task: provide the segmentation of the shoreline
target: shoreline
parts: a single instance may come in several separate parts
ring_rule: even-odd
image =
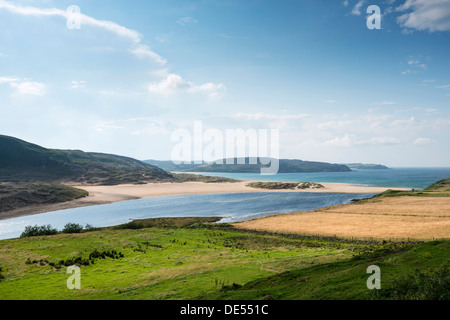
[[[280,192],[319,193],[380,193],[389,189],[396,190],[406,190],[401,188],[373,187],[341,183],[320,183],[325,187],[318,189],[289,189],[275,190],[251,188],[246,186],[250,182],[259,182],[259,180],[242,180],[238,182],[211,183],[199,182],[189,182],[175,183],[171,182],[140,184],[138,185],[128,184],[109,186],[86,186],[74,185],[73,187],[85,190],[89,192],[89,196],[71,201],[61,203],[29,206],[0,213],[0,221],[25,216],[80,207],[99,205],[130,200],[135,200],[143,198],[159,196],[199,194],[236,193]]]

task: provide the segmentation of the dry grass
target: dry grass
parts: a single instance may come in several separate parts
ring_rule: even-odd
[[[347,238],[359,238],[390,239],[394,240],[407,239],[427,240],[432,239],[450,238],[450,198],[422,197],[408,197],[385,198],[359,203],[329,207],[312,212],[277,215],[234,224],[239,228],[263,230],[281,232],[307,234],[318,234],[326,236],[335,236]]]

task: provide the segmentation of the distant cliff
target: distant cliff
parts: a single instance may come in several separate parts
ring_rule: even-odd
[[[371,164],[353,163],[346,163],[348,164],[343,164],[349,167],[350,169],[355,170],[374,169],[379,169],[383,170],[385,169],[389,169],[388,167],[383,165],[377,164]]]

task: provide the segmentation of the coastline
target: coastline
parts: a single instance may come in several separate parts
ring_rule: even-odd
[[[181,183],[152,183],[135,185],[131,184],[108,186],[90,186],[76,185],[73,187],[83,189],[89,192],[89,196],[83,198],[61,203],[44,205],[35,205],[0,213],[0,220],[2,220],[43,213],[81,207],[106,204],[149,197],[173,195],[202,194],[227,193],[246,193],[269,192],[291,192],[338,193],[380,193],[389,189],[398,190],[405,190],[398,188],[371,187],[340,183],[320,183],[325,187],[318,189],[299,189],[294,190],[288,189],[278,190],[258,189],[245,186],[252,182],[259,182],[256,180],[242,180],[240,182],[226,183],[183,182]]]

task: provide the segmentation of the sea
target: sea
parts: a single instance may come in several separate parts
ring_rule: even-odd
[[[15,218],[0,221],[0,240],[10,239],[20,237],[26,226],[49,225],[61,231],[66,223],[77,223],[83,226],[88,224],[94,227],[105,227],[123,224],[135,219],[141,219],[161,217],[191,217],[195,216],[222,217],[221,222],[227,223],[248,220],[269,215],[296,212],[309,211],[333,205],[348,203],[353,200],[373,197],[376,194],[366,193],[349,193],[267,192],[249,193],[201,194],[151,197],[108,204],[62,210]],[[321,173],[282,173],[271,176],[247,173],[205,173],[204,175],[228,177],[237,179],[294,182],[321,182],[342,183],[368,186],[404,188],[420,190],[444,178],[450,178],[450,168],[393,168],[381,170],[361,170],[349,172]]]

